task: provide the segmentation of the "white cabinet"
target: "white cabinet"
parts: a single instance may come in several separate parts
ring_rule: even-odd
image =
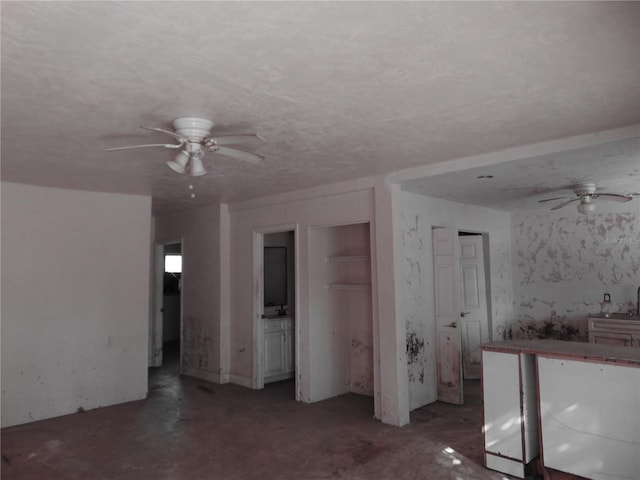
[[[541,419],[541,437],[544,467],[595,480],[612,479],[640,479],[640,367],[613,363],[594,363],[586,361],[552,357],[545,354],[538,354],[539,388]],[[634,351],[617,347],[609,347],[613,353],[613,349]]]
[[[540,340],[530,341],[498,342],[482,346],[485,455],[487,468],[523,478],[523,466],[539,452],[540,457],[537,463],[548,479],[556,471],[594,480],[640,478],[640,349],[607,344]],[[625,333],[631,337],[632,347],[635,333]],[[616,339],[614,331],[611,338]]]
[[[294,363],[294,323],[292,318],[286,317],[264,318],[264,339],[263,343],[264,367],[264,383],[272,382],[282,380],[293,377],[295,368]]]
[[[536,390],[535,359],[534,355],[517,352],[482,350],[482,380],[484,411],[484,422],[483,431],[484,435],[485,463],[487,468],[521,478],[525,478],[527,465],[539,455],[538,429],[538,413],[536,405]]]
[[[640,348],[640,321],[636,320],[619,318],[588,317],[588,327],[589,343],[612,345],[629,346]]]

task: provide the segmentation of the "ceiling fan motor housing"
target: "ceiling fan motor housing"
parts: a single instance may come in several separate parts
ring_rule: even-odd
[[[173,121],[173,127],[178,134],[186,138],[191,142],[195,142],[200,143],[203,139],[209,135],[214,123],[209,120],[196,117],[179,117]]]
[[[589,196],[594,194],[596,190],[596,188],[595,184],[589,183],[587,184],[583,184],[577,185],[574,187],[574,191],[576,195],[581,197],[584,196]]]

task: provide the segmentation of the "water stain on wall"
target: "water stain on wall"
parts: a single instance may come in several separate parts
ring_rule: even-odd
[[[554,218],[548,214],[525,215],[514,221],[513,236],[515,256],[514,260],[515,317],[511,326],[505,326],[505,335],[510,329],[513,337],[538,338],[557,338],[575,340],[587,340],[586,319],[588,315],[601,312],[626,312],[635,305],[635,292],[638,286],[640,271],[640,237],[638,231],[639,216],[633,213],[603,213],[586,216],[569,211],[565,216]],[[603,293],[610,293],[613,299],[611,303],[601,303]]]
[[[202,369],[207,369],[209,366],[209,356],[212,351],[213,345],[213,341],[208,335],[203,321],[192,316],[188,316],[184,321],[182,340],[182,358],[183,366]]]

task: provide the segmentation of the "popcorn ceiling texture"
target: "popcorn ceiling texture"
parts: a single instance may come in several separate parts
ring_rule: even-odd
[[[581,215],[570,208],[561,211],[513,215],[513,237],[514,319],[511,332],[513,337],[529,337],[536,334],[544,323],[552,323],[553,328],[542,329],[547,333],[560,337],[573,327],[579,330],[574,339],[587,340],[586,319],[589,314],[604,312],[625,312],[636,307],[636,291],[640,283],[640,209],[637,200],[620,206],[602,203],[611,211],[587,216]],[[611,303],[604,303],[604,293],[611,294]]]
[[[635,2],[2,2],[2,175],[4,181],[153,196],[154,212],[178,211],[200,205],[245,200],[409,168],[640,123],[637,55],[640,6]],[[180,115],[202,115],[216,122],[215,133],[258,132],[268,141],[256,150],[267,159],[255,166],[209,153],[204,162],[209,174],[195,179],[178,177],[164,165],[176,153],[167,149],[142,149],[105,153],[104,147],[171,142],[169,137],[138,129],[140,125],[169,128],[171,120]],[[195,199],[189,196],[188,183],[194,184]],[[465,190],[455,183],[457,195]]]

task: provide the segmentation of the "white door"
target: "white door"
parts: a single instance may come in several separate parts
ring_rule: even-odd
[[[459,326],[458,285],[458,256],[456,247],[458,234],[457,230],[449,228],[434,228],[432,232],[434,260],[436,327],[436,354],[437,386],[438,400],[449,403],[458,404],[463,404],[463,390],[461,357],[461,338]]]
[[[459,259],[460,323],[462,345],[463,373],[464,379],[481,379],[481,354],[480,345],[488,340],[488,319],[486,295],[486,287],[483,252],[483,239],[481,235],[463,235],[458,237]]]

